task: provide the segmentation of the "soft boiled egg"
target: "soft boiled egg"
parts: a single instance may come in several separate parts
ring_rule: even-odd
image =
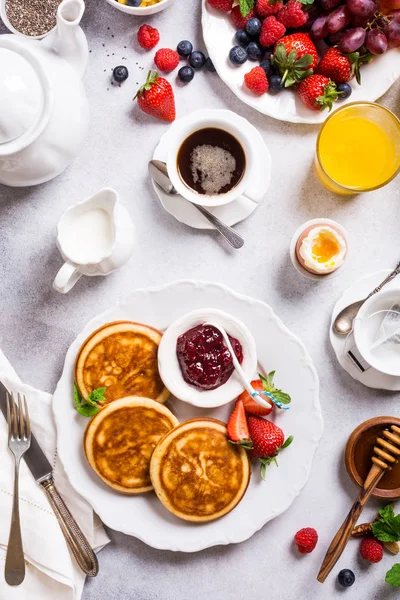
[[[344,262],[347,252],[347,243],[341,232],[334,226],[322,223],[321,225],[314,225],[304,230],[297,241],[296,248],[296,256],[301,266],[312,274],[323,275],[331,273],[340,267]]]

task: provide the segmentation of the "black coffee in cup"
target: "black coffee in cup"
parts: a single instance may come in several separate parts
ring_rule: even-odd
[[[225,194],[234,188],[240,181],[244,174],[246,166],[246,159],[244,151],[238,140],[231,134],[224,130],[218,128],[208,127],[194,132],[186,138],[179,149],[177,157],[177,167],[180,177],[187,186],[199,194],[208,195],[214,195]]]

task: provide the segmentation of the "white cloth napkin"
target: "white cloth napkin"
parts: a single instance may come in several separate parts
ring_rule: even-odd
[[[0,413],[0,596],[0,600],[77,600],[81,598],[85,577],[70,553],[58,523],[44,492],[34,479],[22,459],[20,471],[20,496],[19,500],[22,535],[26,564],[26,579],[19,587],[11,587],[6,584],[3,574],[11,517],[13,490],[13,458],[8,448],[6,421]],[[0,349],[0,379],[9,390],[25,393],[28,405],[32,430],[42,449],[53,466],[55,483],[66,504],[93,548],[98,551],[110,541],[99,519],[87,502],[75,492],[68,480],[56,452],[56,429],[51,408],[52,396],[22,383]]]

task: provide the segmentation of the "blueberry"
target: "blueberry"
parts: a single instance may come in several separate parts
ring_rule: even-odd
[[[121,83],[125,81],[129,77],[129,73],[128,69],[124,66],[118,66],[113,69],[113,76],[114,80],[118,83]]]
[[[206,70],[213,73],[216,72],[215,66],[214,65],[211,59],[211,58],[208,57],[206,60],[205,65]]]
[[[257,42],[251,41],[253,42],[250,42],[246,49],[248,56],[249,60],[260,60],[262,56],[262,51]]]
[[[185,66],[178,70],[178,78],[184,83],[186,83],[191,82],[195,74],[193,68],[189,66]]]
[[[265,72],[267,76],[268,77],[272,75],[273,75],[274,71],[270,60],[268,59],[264,59],[260,64],[260,66]]]
[[[250,43],[251,39],[247,32],[243,29],[241,29],[236,32],[235,37],[236,41],[242,46],[245,47]]]
[[[199,69],[203,67],[206,61],[206,57],[205,56],[202,52],[198,51],[195,51],[191,53],[189,61],[190,65],[195,69]]]
[[[185,40],[184,40],[180,42],[179,43],[177,47],[177,51],[179,55],[185,57],[190,56],[193,50],[193,46],[192,45],[189,41]]]
[[[264,54],[264,60],[271,60],[271,59],[274,54],[273,50],[266,50]]]
[[[230,50],[229,54],[229,58],[232,63],[236,65],[240,65],[246,62],[248,58],[248,57],[247,53],[245,49],[239,46],[235,46]]]
[[[247,33],[251,36],[258,36],[261,30],[261,22],[258,18],[252,17],[254,18],[249,19],[246,25],[246,29]]]
[[[353,572],[349,569],[344,569],[339,572],[338,577],[338,583],[344,587],[348,587],[352,586],[355,580],[355,576]]]
[[[129,6],[136,7],[140,6],[141,2],[141,0],[127,0],[127,5]]]
[[[352,87],[347,83],[339,83],[341,84],[337,84],[337,92],[341,92],[336,100],[340,101],[349,98],[352,93]]]
[[[269,78],[269,90],[268,90],[270,94],[275,95],[279,93],[283,88],[284,86],[282,82],[282,77],[279,75],[271,75]]]

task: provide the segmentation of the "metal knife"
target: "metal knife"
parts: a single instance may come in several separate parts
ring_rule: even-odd
[[[60,525],[63,534],[79,566],[86,575],[93,577],[97,575],[99,569],[97,557],[78,525],[66,506],[55,486],[52,473],[53,468],[41,449],[34,435],[32,433],[30,449],[23,456],[28,467],[36,481],[44,490]],[[0,409],[7,420],[6,398],[7,390],[1,381],[0,384]]]
[[[240,248],[245,244],[243,237],[231,227],[227,225],[202,206],[192,203],[192,206],[200,212],[228,242],[232,246],[236,249]],[[158,160],[150,160],[148,167],[150,175],[157,185],[168,194],[173,195],[178,195],[177,191],[173,185],[168,175],[167,167],[165,162]],[[188,202],[183,196],[179,196]]]

